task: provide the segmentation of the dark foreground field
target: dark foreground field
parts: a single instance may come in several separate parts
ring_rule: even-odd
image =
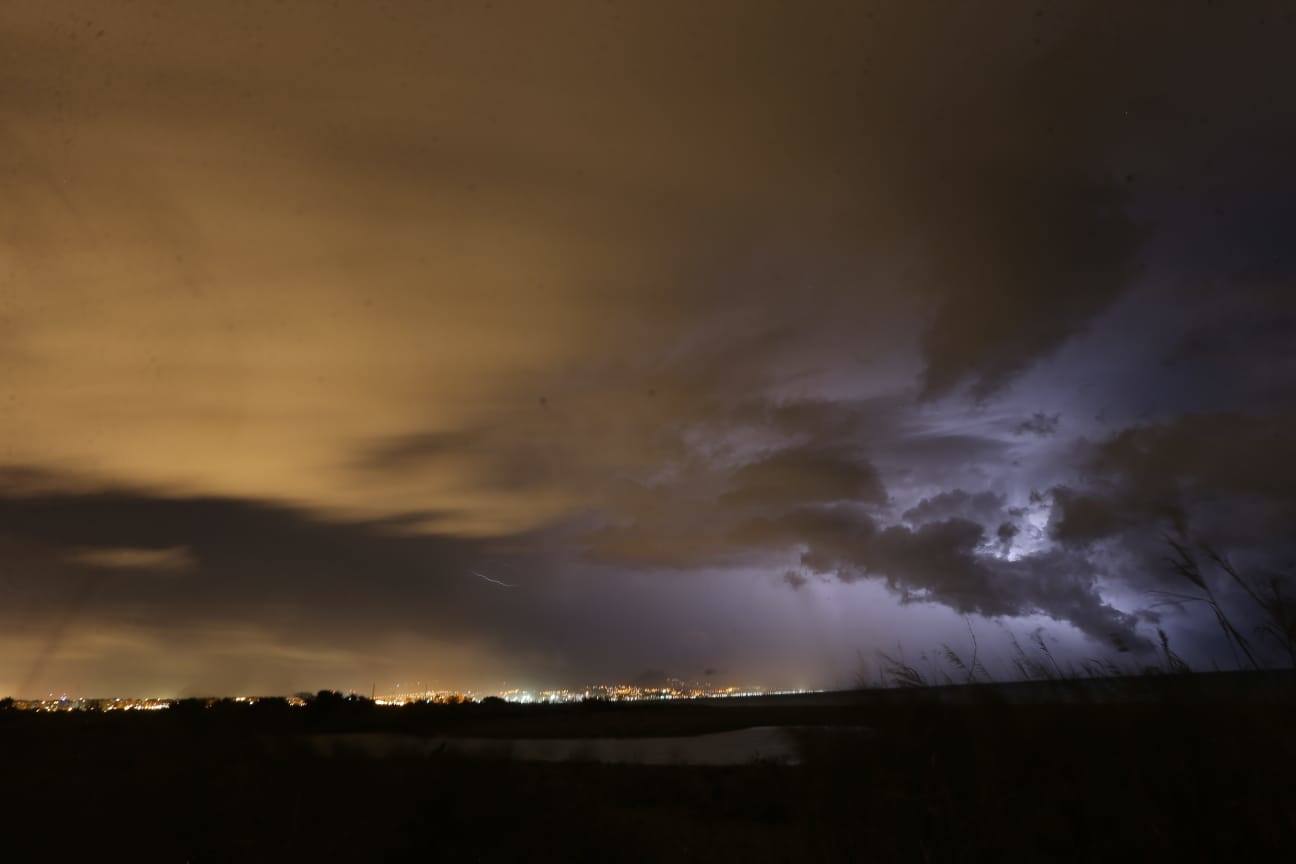
[[[159,861],[350,860],[561,861],[583,860],[912,861],[1023,860],[1286,860],[1296,846],[1296,690],[1287,676],[1203,676],[1204,684],[1169,678],[1101,690],[1053,686],[935,690],[713,703],[547,706],[468,705],[391,709],[328,700],[314,707],[189,705],[163,712],[125,714],[0,712],[0,764],[3,768],[3,860],[81,860],[106,856]],[[694,734],[755,725],[808,725],[802,764],[716,767],[531,763],[440,754],[416,758],[321,754],[307,744],[314,736],[362,732],[491,737]],[[861,726],[872,734],[834,734],[833,728]]]

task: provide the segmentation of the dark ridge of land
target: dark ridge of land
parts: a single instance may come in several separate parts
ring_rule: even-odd
[[[8,860],[63,860],[118,850],[135,860],[182,861],[338,860],[591,861],[1111,861],[1137,856],[1194,861],[1285,857],[1296,842],[1296,690],[1291,673],[1231,673],[1097,682],[1075,681],[780,696],[710,702],[428,706],[394,709],[330,698],[301,709],[279,704],[189,703],[164,712],[38,714],[0,711],[0,757],[8,803],[0,808],[0,832]],[[748,725],[868,726],[874,734],[808,736],[801,765],[661,766],[529,762],[445,754],[420,757],[322,756],[304,742],[323,733],[363,731],[509,737],[696,734]]]
[[[874,688],[744,697],[701,701],[738,703],[751,705],[870,706],[923,703],[952,705],[1009,704],[1109,704],[1151,703],[1204,704],[1270,704],[1296,701],[1296,670],[1246,670],[1242,671],[1100,677],[1063,677],[1039,680],[998,681],[909,687]]]

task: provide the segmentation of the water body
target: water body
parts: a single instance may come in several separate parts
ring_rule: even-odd
[[[543,739],[427,738],[410,735],[367,733],[311,736],[309,745],[323,755],[361,754],[375,757],[451,755],[544,762],[582,761],[616,764],[671,765],[740,765],[758,761],[794,766],[802,761],[800,741],[805,731],[802,727],[761,726],[695,736],[627,738],[547,738]],[[838,729],[837,734],[861,734],[863,729]]]

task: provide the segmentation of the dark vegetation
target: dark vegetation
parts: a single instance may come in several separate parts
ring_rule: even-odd
[[[1251,672],[1093,681],[1049,681],[714,702],[551,706],[455,705],[387,709],[328,693],[300,710],[281,703],[188,702],[163,713],[0,712],[0,756],[9,803],[2,809],[7,860],[61,860],[112,848],[140,861],[317,860],[446,860],[483,861],[664,860],[821,861],[1112,860],[1132,854],[1195,860],[1270,858],[1296,841],[1296,739],[1291,730],[1296,684],[1289,672]],[[763,724],[809,725],[799,766],[670,767],[524,762],[445,755],[393,758],[319,755],[304,744],[312,734],[367,731],[507,736],[684,734]],[[865,725],[875,731],[869,736],[829,734],[833,727]]]

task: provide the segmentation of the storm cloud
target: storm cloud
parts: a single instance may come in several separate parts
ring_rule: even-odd
[[[828,653],[852,658],[882,638],[844,617],[846,589],[881,620],[913,623],[906,642],[935,645],[961,614],[1006,621],[1049,618],[1076,652],[1111,642],[1146,648],[1146,605],[1166,532],[1212,541],[1250,567],[1283,570],[1292,561],[1295,266],[1289,241],[1296,125],[1291,10],[1281,3],[1180,6],[857,4],[563,2],[527,5],[398,2],[382,8],[308,3],[86,3],[8,3],[0,42],[0,464],[0,606],[19,635],[0,645],[4,667],[38,671],[8,686],[55,687],[62,668],[84,668],[122,688],[232,688],[273,667],[276,689],[323,681],[331,667],[358,681],[435,665],[453,680],[496,680],[512,667],[556,684],[623,667],[773,668],[764,645],[789,645],[781,676],[816,680]],[[1182,609],[1160,621],[1173,635],[1196,633]],[[515,592],[463,575],[498,567]]]

